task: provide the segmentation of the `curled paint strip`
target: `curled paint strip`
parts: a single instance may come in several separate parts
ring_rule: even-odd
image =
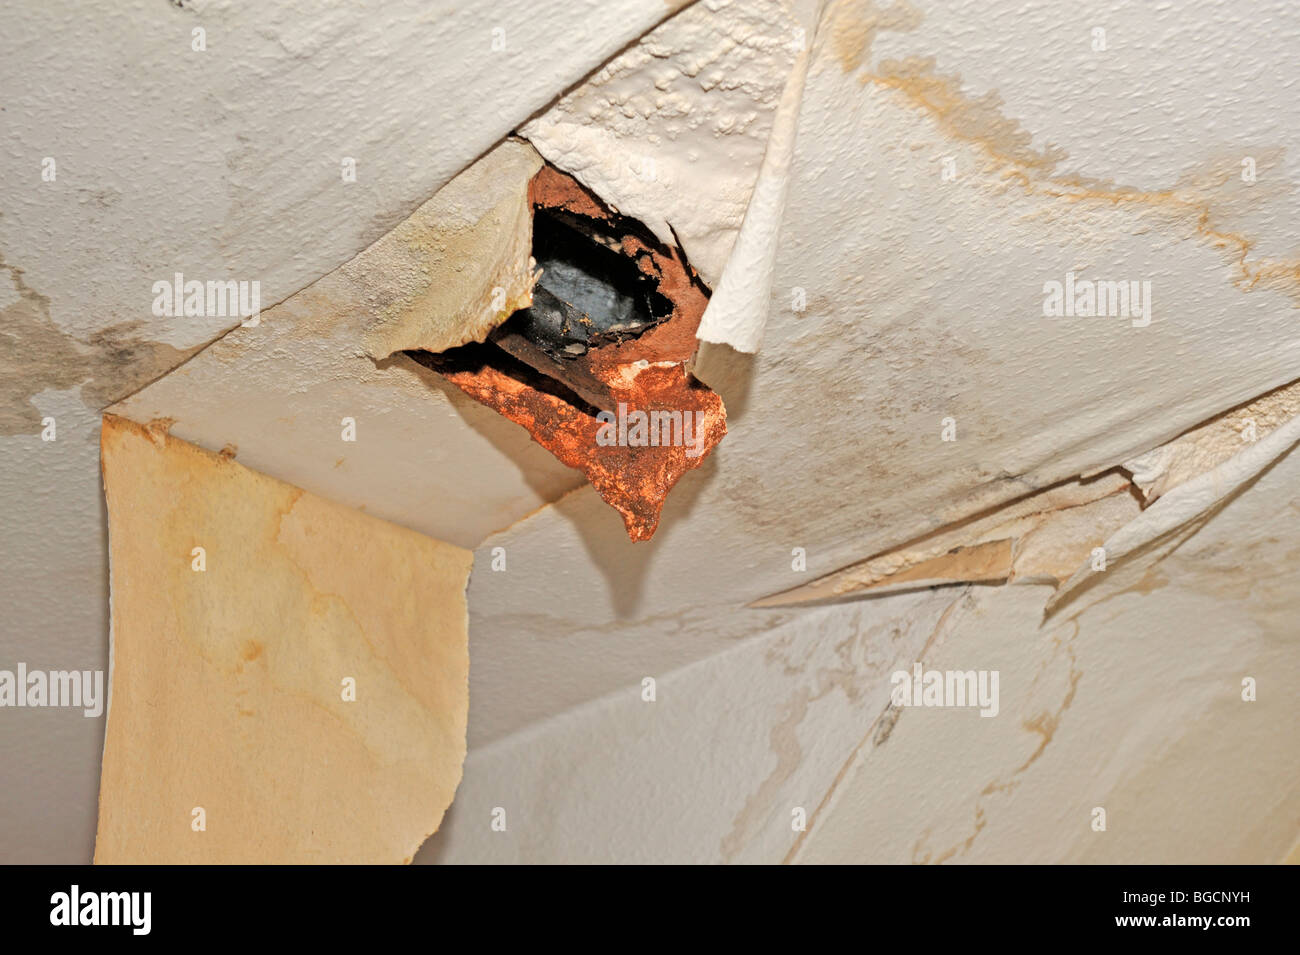
[[[1300,417],[1294,417],[1264,438],[1215,467],[1175,487],[1109,538],[1103,545],[1108,562],[1123,557],[1191,521],[1237,490],[1300,442]],[[1049,613],[1094,573],[1086,561],[1061,587],[1044,608]]]

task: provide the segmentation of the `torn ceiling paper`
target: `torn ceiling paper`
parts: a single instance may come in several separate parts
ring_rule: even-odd
[[[1250,445],[1211,469],[1179,484],[1107,538],[1103,546],[1106,560],[1113,561],[1137,552],[1206,516],[1300,443],[1300,417],[1295,417],[1275,428],[1267,436]],[[1049,614],[1105,566],[1095,567],[1090,563],[1083,563],[1046,604]]]
[[[437,828],[459,782],[466,746],[468,656],[466,589],[471,553],[335,504],[165,434],[109,414],[102,425],[102,457],[110,537],[112,647],[110,700],[104,749],[95,858],[96,863],[396,863],[409,861],[425,838]]]
[[[379,361],[405,349],[424,349],[435,352],[482,339],[517,310],[531,305],[535,277],[532,256],[532,219],[527,183],[543,164],[540,156],[526,143],[508,139],[444,187],[366,253],[365,270],[350,270],[373,290],[373,299],[385,303],[365,337],[367,353]]]

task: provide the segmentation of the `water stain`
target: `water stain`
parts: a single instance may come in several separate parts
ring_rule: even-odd
[[[1016,120],[1003,114],[1004,100],[996,90],[976,96],[964,93],[961,76],[938,73],[934,57],[908,57],[903,59],[882,61],[875,70],[862,78],[862,82],[902,92],[912,104],[927,111],[947,137],[982,145],[996,160],[1037,176],[1051,176],[1061,162],[1068,158],[1064,149],[1051,143],[1040,151],[1032,146],[1033,134]]]
[[[1072,621],[1072,629],[1067,637],[1052,637],[1053,652],[1032,683],[1037,684],[1040,676],[1052,673],[1062,655],[1068,667],[1064,697],[1053,711],[1040,710],[1032,716],[1021,721],[1022,728],[1040,737],[1038,744],[1025,760],[1006,777],[992,780],[983,787],[975,801],[972,831],[963,841],[954,844],[936,854],[926,845],[933,831],[927,826],[912,847],[912,863],[917,864],[942,864],[969,851],[988,822],[985,800],[998,793],[1007,794],[1017,788],[1025,773],[1042,755],[1055,736],[1064,715],[1074,701],[1082,674],[1072,642],[1079,636],[1079,624]]]
[[[867,60],[879,32],[912,32],[920,26],[925,16],[919,10],[904,0],[883,8],[879,7],[871,0],[846,0],[833,4],[828,10],[822,28],[835,55],[846,74],[856,72]]]
[[[808,687],[802,687],[783,705],[781,716],[771,728],[769,734],[770,751],[776,756],[777,764],[755,792],[750,795],[728,834],[720,842],[720,853],[724,860],[731,861],[741,850],[760,822],[758,817],[773,806],[783,784],[798,770],[803,758],[803,751],[797,732],[813,700]]]
[[[1033,147],[1033,133],[1003,111],[1004,102],[997,90],[974,96],[964,91],[965,84],[960,74],[940,72],[935,57],[916,56],[872,62],[871,49],[879,32],[915,32],[924,16],[904,1],[882,8],[871,0],[842,0],[828,8],[818,33],[825,32],[833,54],[846,74],[857,74],[860,83],[902,95],[909,105],[928,114],[947,138],[976,147],[989,161],[992,170],[1029,193],[1056,199],[1072,211],[1077,204],[1131,206],[1138,215],[1147,211],[1162,213],[1223,255],[1237,273],[1233,284],[1244,293],[1263,288],[1285,294],[1300,305],[1300,259],[1258,256],[1259,241],[1237,224],[1259,208],[1264,191],[1249,192],[1260,183],[1287,183],[1281,169],[1284,150],[1258,145],[1251,150],[1257,164],[1256,184],[1240,183],[1241,156],[1215,155],[1167,189],[1140,189],[1090,177],[1058,175],[1057,169],[1069,154],[1055,143],[1038,150]]]
[[[92,408],[101,409],[138,390],[182,363],[201,347],[181,349],[145,338],[146,323],[138,320],[120,323],[98,330],[82,341],[61,330],[50,316],[50,299],[26,284],[23,269],[0,262],[0,281],[9,280],[15,297],[0,312],[0,436],[40,433],[42,416],[31,398],[47,389],[64,390],[80,386],[82,399]]]

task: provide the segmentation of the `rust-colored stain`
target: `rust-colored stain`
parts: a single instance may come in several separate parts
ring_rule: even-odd
[[[648,540],[653,536],[666,495],[686,471],[698,466],[726,432],[724,407],[718,396],[702,386],[686,382],[680,367],[644,369],[624,393],[629,410],[697,410],[703,412],[703,454],[690,458],[682,446],[653,447],[599,446],[596,439],[601,424],[595,417],[562,398],[539,389],[487,364],[476,370],[442,370],[442,375],[470,396],[526,428],[534,439],[568,466],[581,469],[602,498],[622,514],[630,540]]]
[[[885,4],[872,0],[836,0],[828,6],[819,33],[824,32],[843,72],[857,75],[859,83],[900,95],[907,104],[927,114],[947,139],[973,145],[986,155],[1001,177],[1033,195],[1046,196],[1067,204],[1127,206],[1163,214],[1187,227],[1235,269],[1234,286],[1244,292],[1266,289],[1285,294],[1300,303],[1300,259],[1259,256],[1259,240],[1233,224],[1238,217],[1224,193],[1224,186],[1237,169],[1241,157],[1233,153],[1209,157],[1204,170],[1191,173],[1177,184],[1163,189],[1141,189],[1094,178],[1059,174],[1058,167],[1067,157],[1065,150],[1054,144],[1036,149],[1033,133],[1003,111],[1003,98],[995,90],[976,97],[967,93],[961,74],[941,72],[934,56],[873,59],[873,44],[880,33],[915,31],[923,21],[923,13],[906,0]],[[1269,154],[1269,166],[1281,164],[1281,149],[1257,147],[1256,159]]]
[[[582,470],[601,497],[622,514],[631,541],[649,540],[657,528],[664,499],[686,471],[698,467],[726,433],[725,408],[719,396],[693,378],[686,368],[696,349],[695,335],[709,295],[679,251],[663,247],[617,214],[575,180],[547,165],[531,180],[529,196],[534,209],[544,208],[596,221],[618,233],[620,250],[657,283],[658,290],[672,305],[671,315],[636,338],[592,348],[584,356],[564,364],[563,375],[539,372],[491,344],[453,358],[423,353],[411,353],[473,398],[527,429],[535,440],[565,464]],[[693,414],[696,438],[691,443],[654,446],[601,445],[596,439],[604,426],[588,396],[600,397],[600,408],[629,416],[636,411]]]
[[[570,176],[549,165],[544,165],[529,183],[529,200],[534,209],[545,208],[564,211],[594,219],[611,220],[614,214],[606,204]]]

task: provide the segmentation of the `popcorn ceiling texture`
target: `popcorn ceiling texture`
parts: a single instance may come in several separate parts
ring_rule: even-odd
[[[720,277],[745,212],[770,133],[776,109],[798,49],[797,23],[781,0],[718,0],[693,5],[645,36],[520,130],[548,160],[570,172],[624,215],[640,219],[665,245],[679,240],[690,261],[710,286]]]
[[[117,18],[56,3],[3,15],[10,147],[0,153],[0,307],[21,309],[12,347],[0,461],[16,505],[3,533],[4,659],[83,667],[105,664],[107,594],[96,452],[100,409],[234,324],[151,317],[148,284],[173,273],[263,280],[262,326],[237,329],[116,408],[135,421],[175,417],[175,434],[278,478],[478,552],[470,582],[469,757],[453,809],[417,861],[1195,861],[1278,862],[1297,844],[1297,658],[1299,477],[1288,426],[1300,354],[1296,332],[1300,157],[1294,5],[1044,3],[1021,0],[698,4],[471,4],[441,16],[408,5],[323,9],[303,0],[255,15],[231,4],[131,5]],[[693,371],[727,403],[728,439],[668,497],[653,541],[630,544],[617,514],[515,427],[404,358],[370,359],[363,338],[394,301],[366,298],[366,250],[514,131],[616,206],[682,246],[714,290]],[[102,723],[62,712],[0,712],[0,762],[31,768],[0,827],[0,844],[13,859],[88,860]],[[920,660],[930,667],[1001,670],[1001,713],[890,707],[889,673]],[[868,587],[916,559],[960,584],[818,605],[746,607],[872,561]],[[1043,286],[1078,278],[1151,282],[1151,319],[1043,315]],[[1161,524],[1044,616],[1057,581],[1095,544]],[[988,544],[977,585],[943,555]],[[1060,494],[1071,503],[1021,515],[1019,503]],[[208,26],[208,61],[187,46],[195,24]],[[39,182],[41,157],[59,156],[58,183]],[[357,157],[358,182],[339,183],[339,158]],[[510,830],[493,833],[483,820],[504,804]],[[357,418],[357,442],[339,442],[341,417]],[[1088,828],[1093,807],[1107,807],[1109,832]],[[59,419],[58,441],[38,439],[45,415]],[[1241,700],[1242,678],[1260,680],[1256,702]],[[490,29],[504,27],[507,49],[492,55]],[[807,832],[791,829],[793,807],[807,810]]]

